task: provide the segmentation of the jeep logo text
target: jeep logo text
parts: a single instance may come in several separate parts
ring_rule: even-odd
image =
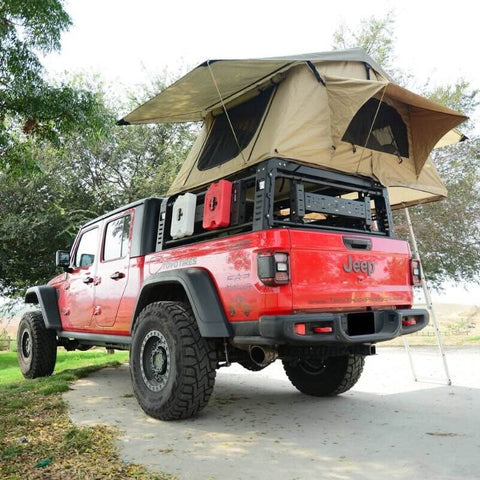
[[[348,273],[352,272],[359,273],[359,272],[366,273],[370,276],[375,272],[375,266],[374,262],[368,261],[354,261],[350,254],[347,258],[347,263],[343,265],[344,271]]]

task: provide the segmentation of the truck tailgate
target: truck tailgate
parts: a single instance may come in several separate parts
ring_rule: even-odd
[[[338,309],[361,310],[367,307],[401,306],[412,305],[412,296],[410,274],[410,253],[408,244],[404,241],[377,236],[342,233],[316,232],[292,229],[290,233],[291,239],[291,270],[293,305],[293,311],[302,312]]]

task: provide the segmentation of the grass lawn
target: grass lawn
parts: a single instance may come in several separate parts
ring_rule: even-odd
[[[93,350],[85,352],[78,352],[76,351],[68,352],[61,350],[58,351],[54,375],[65,370],[97,365],[101,366],[111,362],[118,362],[123,363],[128,360],[128,352],[116,352],[112,355],[107,355],[104,349],[100,350]],[[8,384],[19,381],[25,381],[18,366],[17,359],[17,354],[14,352],[0,352],[0,390],[3,384]]]
[[[17,365],[15,353],[0,353],[0,479],[7,479],[105,479],[118,479],[163,480],[172,479],[171,476],[149,472],[143,466],[123,463],[119,457],[114,444],[117,432],[114,428],[103,426],[80,428],[71,423],[69,419],[67,406],[60,395],[69,389],[69,384],[104,366],[118,366],[128,359],[128,352],[116,352],[112,355],[106,354],[104,350],[94,350],[86,352],[66,352],[59,350],[55,371],[52,376],[30,380],[24,380]]]

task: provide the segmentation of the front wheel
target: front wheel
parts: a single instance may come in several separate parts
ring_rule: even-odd
[[[364,362],[364,356],[352,354],[347,354],[349,355],[329,357],[319,360],[307,360],[283,361],[284,368],[287,376],[293,385],[301,392],[309,395],[318,396],[331,396],[343,393],[350,389],[356,384],[360,377],[363,370]]]
[[[51,375],[55,367],[57,352],[57,343],[55,331],[46,329],[41,311],[25,312],[20,322],[17,334],[17,357],[20,369],[24,377],[31,379]]]
[[[192,312],[184,303],[164,301],[150,304],[140,313],[132,333],[132,341],[130,355],[130,370],[134,392],[141,407],[150,416],[163,420],[183,419],[193,416],[206,406],[213,390],[216,372],[216,356],[207,339],[201,337],[197,324]]]

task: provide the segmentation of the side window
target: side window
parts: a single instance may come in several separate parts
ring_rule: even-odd
[[[122,258],[126,256],[128,248],[129,232],[130,228],[131,216],[128,215],[109,222],[106,227],[104,247],[103,260],[106,261]]]
[[[86,267],[92,265],[94,262],[98,244],[98,227],[97,227],[82,234],[75,255],[75,259],[74,266],[78,268],[81,267]]]

